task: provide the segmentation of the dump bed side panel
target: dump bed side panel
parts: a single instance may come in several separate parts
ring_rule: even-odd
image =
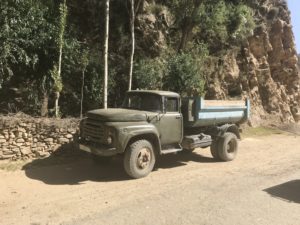
[[[184,98],[182,101],[182,111],[184,119],[184,127],[201,127],[217,125],[229,123],[234,123],[239,124],[243,123],[247,121],[250,115],[250,105],[249,100],[243,101],[206,101],[202,98]]]

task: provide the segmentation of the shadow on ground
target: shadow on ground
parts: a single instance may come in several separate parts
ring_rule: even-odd
[[[293,180],[288,182],[263,190],[272,196],[276,198],[278,198],[287,201],[300,204],[300,180]]]
[[[186,152],[180,152],[176,154],[172,154],[166,155],[161,156],[157,162],[156,169],[167,169],[175,167],[183,166],[188,164],[188,162],[208,163],[217,163],[217,161],[215,159],[203,156],[196,151],[197,152],[184,153]],[[204,150],[199,150],[202,151],[206,151]]]
[[[42,159],[37,159],[23,166],[26,176],[32,179],[41,181],[47,184],[54,185],[76,185],[81,184],[86,181],[107,182],[129,180],[131,180],[124,171],[122,157],[120,156],[113,158],[109,164],[103,164],[95,163],[90,155],[84,152],[77,150],[77,148],[72,145],[65,145],[50,156],[50,157]],[[212,158],[203,157],[197,153],[192,152],[190,153],[181,153],[162,156],[157,162],[155,170],[172,168],[174,167],[185,166],[190,161],[202,163],[215,163],[216,161]]]
[[[26,164],[22,168],[25,172],[26,176],[30,178],[35,180],[39,180],[47,184],[54,185],[76,185],[84,183],[86,181],[97,181],[102,182],[115,181],[119,181],[128,179],[127,175],[123,171],[122,165],[115,162],[116,159],[112,160],[111,164],[105,165],[101,165],[94,163],[91,156],[87,153],[78,150],[77,146],[73,144],[66,144],[46,158],[40,159],[36,159],[31,162]]]

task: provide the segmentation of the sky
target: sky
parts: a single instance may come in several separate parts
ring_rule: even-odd
[[[297,50],[298,54],[300,54],[300,0],[287,0],[288,2],[288,6],[291,12],[292,22],[294,34],[295,37]]]

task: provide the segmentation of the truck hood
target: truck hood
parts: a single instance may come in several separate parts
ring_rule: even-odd
[[[87,114],[88,118],[94,119],[99,121],[112,122],[132,122],[147,121],[147,112],[143,111],[117,108],[118,109],[113,108],[115,109],[100,109],[89,111]]]

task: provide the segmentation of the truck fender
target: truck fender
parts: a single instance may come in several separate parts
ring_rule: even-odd
[[[227,124],[220,126],[216,126],[212,128],[209,132],[209,133],[212,137],[217,139],[223,136],[224,136],[225,133],[228,132],[234,133],[237,137],[238,139],[242,139],[241,138],[238,126],[234,124]]]
[[[137,140],[143,139],[147,140],[152,143],[156,153],[159,154],[161,153],[161,145],[158,132],[157,131],[154,126],[148,126],[135,126],[127,127],[122,129],[122,132],[119,132],[119,138],[122,140],[118,148],[122,151],[120,152],[125,152],[128,145],[132,143]]]
[[[236,135],[238,139],[242,139],[241,138],[238,126],[234,124],[226,124],[220,127],[221,131],[221,136],[223,136],[226,132],[230,132]]]
[[[132,143],[138,140],[144,139],[150,142],[153,146],[154,150],[157,156],[161,154],[161,146],[160,141],[158,137],[155,133],[143,133],[143,134],[132,136],[127,142],[123,151],[126,151],[126,148]]]

